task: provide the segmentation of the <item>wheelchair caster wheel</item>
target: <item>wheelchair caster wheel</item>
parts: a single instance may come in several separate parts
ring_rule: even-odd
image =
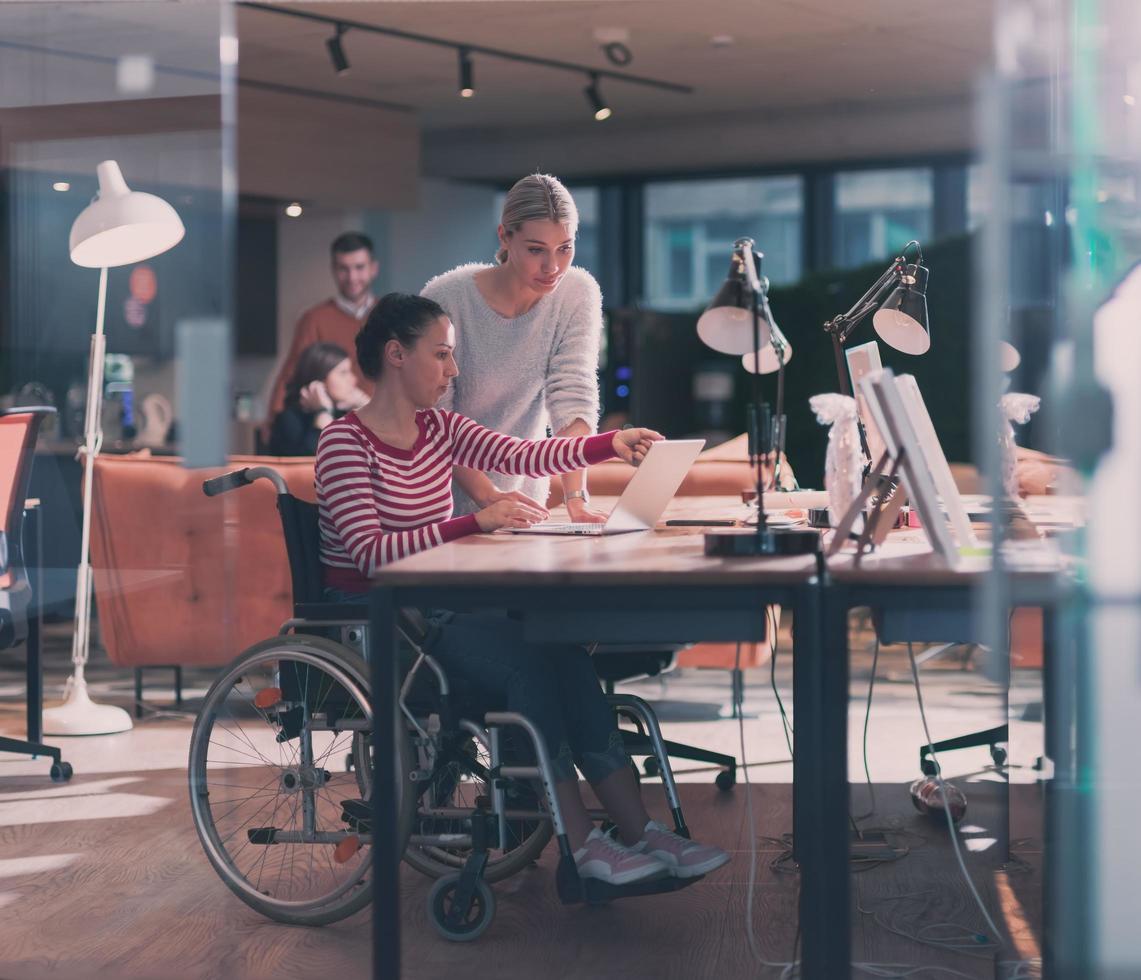
[[[430,919],[437,930],[445,939],[455,942],[473,941],[481,935],[490,925],[495,913],[495,899],[490,887],[481,879],[477,879],[475,891],[466,914],[461,915],[458,922],[448,922],[460,877],[459,873],[437,879],[428,896],[428,910]]]
[[[654,756],[648,756],[643,763],[643,771],[647,777],[656,777],[661,775],[661,768],[658,759]]]
[[[60,762],[52,764],[50,771],[50,777],[53,782],[65,782],[69,781],[73,774],[72,766],[68,763],[61,760]]]
[[[352,753],[348,753],[345,758],[345,772],[352,772],[355,768],[355,759]]]
[[[716,777],[715,782],[718,789],[722,791],[729,791],[735,785],[736,781],[735,772],[732,770],[721,770]]]
[[[1001,767],[1006,763],[1007,757],[1007,752],[1001,748],[996,746],[991,748],[990,754],[993,761],[996,766]]]

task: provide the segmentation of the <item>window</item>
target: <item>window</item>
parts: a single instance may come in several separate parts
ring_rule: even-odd
[[[872,170],[838,173],[835,180],[835,204],[833,262],[838,267],[844,268],[895,255],[911,238],[926,243],[932,234],[933,191],[933,172],[927,168]]]
[[[576,241],[576,251],[574,264],[589,271],[595,278],[599,279],[599,190],[595,187],[569,187],[578,209],[580,221]]]
[[[803,184],[799,176],[658,182],[645,185],[645,304],[656,309],[695,309],[706,304],[726,274],[734,240],[751,236],[764,257],[762,271],[775,283],[796,281],[802,271],[802,234]]]

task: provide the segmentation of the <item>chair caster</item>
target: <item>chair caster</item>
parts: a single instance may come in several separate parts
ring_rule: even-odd
[[[482,878],[476,880],[470,904],[466,910],[455,909],[457,914],[453,914],[454,903],[461,876],[457,873],[438,879],[430,891],[428,898],[428,909],[429,917],[437,931],[446,939],[453,942],[466,942],[476,940],[488,927],[495,915],[495,898],[490,888]]]
[[[719,772],[716,777],[715,784],[719,790],[726,792],[732,789],[736,782],[736,775],[734,770],[727,769]]]
[[[1007,751],[997,746],[991,746],[990,753],[992,760],[997,767],[1003,767],[1007,760]]]
[[[60,783],[69,781],[73,774],[72,766],[68,763],[62,760],[52,765],[50,771],[50,777],[53,782]]]
[[[659,761],[656,756],[647,756],[643,763],[643,771],[647,777],[657,777],[661,775],[661,769]]]

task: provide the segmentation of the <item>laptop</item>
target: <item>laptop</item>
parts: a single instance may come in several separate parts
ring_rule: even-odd
[[[704,440],[664,440],[653,443],[642,462],[637,468],[605,523],[542,522],[527,528],[511,528],[512,533],[527,534],[584,535],[588,536],[617,534],[653,528],[684,479],[690,467],[704,446]]]

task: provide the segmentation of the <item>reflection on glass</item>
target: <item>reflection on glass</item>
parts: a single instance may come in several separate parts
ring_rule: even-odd
[[[795,281],[802,271],[802,233],[803,185],[800,176],[659,182],[648,184],[645,190],[645,304],[660,309],[687,309],[702,306],[724,278],[727,259],[737,238],[752,237],[764,255],[763,272],[775,283]]]
[[[835,213],[833,261],[837,267],[852,267],[872,260],[890,257],[912,239],[927,241],[932,234],[933,173],[927,168],[856,171],[836,174],[835,183]]]

